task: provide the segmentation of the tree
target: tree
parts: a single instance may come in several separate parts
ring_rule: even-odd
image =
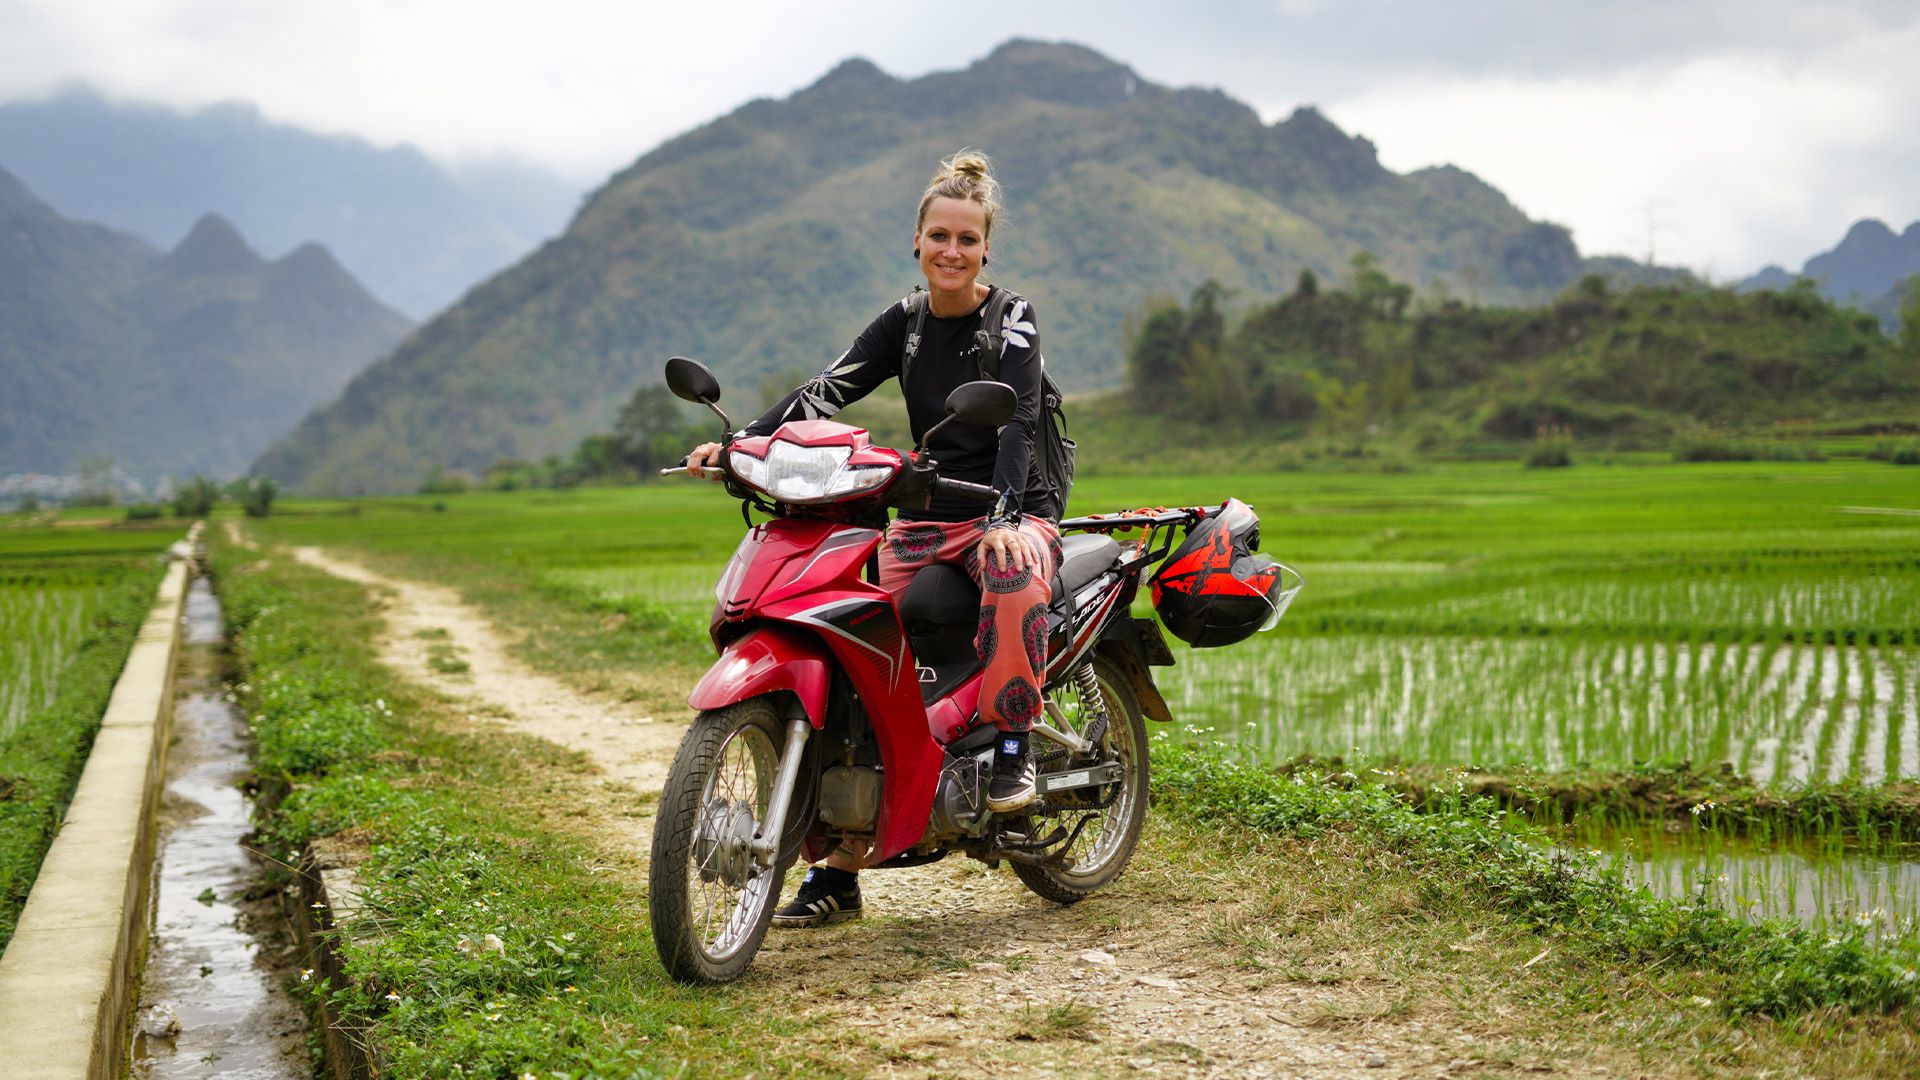
[[[1142,322],[1128,360],[1128,394],[1139,408],[1153,412],[1164,405],[1167,393],[1178,377],[1180,340],[1184,332],[1186,317],[1177,304],[1169,303],[1151,310]]]
[[[620,460],[644,478],[677,461],[691,447],[678,401],[664,385],[652,384],[639,388],[622,408],[615,421],[612,434]]]
[[[1920,274],[1908,277],[1906,297],[1900,308],[1901,324],[1899,334],[1900,352],[1909,359],[1920,361]]]
[[[103,456],[84,459],[79,465],[79,486],[75,495],[66,500],[68,505],[89,507],[113,505],[117,496],[117,487],[113,478],[114,460]]]
[[[211,513],[221,494],[218,485],[212,480],[203,476],[196,476],[176,489],[172,503],[172,513],[178,519],[203,518]]]
[[[269,516],[272,504],[277,494],[277,486],[271,478],[262,477],[247,484],[246,491],[241,500],[243,510],[248,517],[263,518]]]

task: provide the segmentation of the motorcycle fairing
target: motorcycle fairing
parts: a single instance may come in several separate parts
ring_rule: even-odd
[[[779,691],[793,692],[815,729],[824,723],[830,679],[826,653],[816,638],[774,625],[762,625],[729,642],[690,694],[689,705],[699,711],[719,709],[754,696]]]
[[[716,590],[717,601],[711,628],[718,645],[725,636],[724,623],[747,619],[761,606],[799,591],[811,591],[817,581],[838,577],[850,564],[856,576],[882,534],[877,530],[809,519],[777,519],[752,527],[742,539]]]
[[[930,735],[943,746],[962,738],[975,728],[979,695],[984,678],[984,672],[976,672],[951,693],[931,703],[928,708],[927,721]]]
[[[848,573],[827,588],[807,588],[805,595],[764,605],[759,612],[762,617],[813,629],[845,671],[872,725],[885,779],[871,860],[879,862],[911,847],[925,834],[943,753],[928,733],[927,718],[905,636],[888,593],[856,576],[868,552],[853,552]]]
[[[790,652],[795,656],[816,656],[822,643],[845,672],[872,725],[885,777],[872,860],[882,860],[918,844],[928,822],[943,753],[928,733],[927,716],[904,631],[889,594],[860,576],[883,535],[878,530],[810,519],[778,518],[756,526],[742,542],[724,579],[735,584],[716,607],[714,633],[719,642],[743,622],[784,624],[787,636],[811,638],[812,650]],[[808,716],[817,728],[824,720],[824,708]]]

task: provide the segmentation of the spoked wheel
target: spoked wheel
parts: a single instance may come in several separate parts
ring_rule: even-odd
[[[1103,706],[1107,723],[1098,740],[1098,758],[1071,755],[1047,740],[1034,739],[1041,776],[1087,768],[1090,763],[1118,762],[1118,779],[1112,784],[1070,790],[1046,797],[1050,808],[1032,818],[1035,835],[1063,829],[1068,839],[1047,862],[1036,864],[1012,862],[1012,868],[1021,881],[1039,896],[1064,904],[1073,903],[1110,883],[1121,873],[1134,850],[1144,822],[1148,796],[1149,762],[1144,718],[1136,696],[1113,661],[1097,656],[1091,663],[1100,701],[1094,702],[1071,680],[1053,694],[1072,732],[1086,738]]]
[[[791,852],[768,868],[755,861],[750,846],[756,833],[779,826],[766,823],[784,735],[773,704],[757,697],[697,717],[678,750],[662,794],[653,840],[650,874],[650,909],[655,946],[668,973],[682,982],[719,983],[737,978],[753,960],[768,928]]]

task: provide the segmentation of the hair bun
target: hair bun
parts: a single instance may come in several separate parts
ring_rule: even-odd
[[[986,230],[990,234],[1000,204],[998,196],[999,186],[991,171],[991,161],[986,155],[972,148],[963,148],[947,158],[943,159],[921,199],[916,222],[916,231],[924,220],[931,200],[941,197],[966,200],[980,204],[984,209]]]
[[[983,153],[970,149],[963,149],[941,163],[943,176],[963,176],[976,182],[983,182],[991,179],[991,162]]]

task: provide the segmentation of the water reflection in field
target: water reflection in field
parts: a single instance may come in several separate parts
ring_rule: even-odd
[[[1178,650],[1176,666],[1156,674],[1181,721],[1212,726],[1269,760],[1305,753],[1360,753],[1412,761],[1487,765],[1525,763],[1538,769],[1684,759],[1702,767],[1725,762],[1762,782],[1920,779],[1920,650],[1905,646],[1842,646],[1781,643],[1678,643],[1557,637],[1529,638],[1343,634],[1320,637],[1263,637],[1226,650]]]

